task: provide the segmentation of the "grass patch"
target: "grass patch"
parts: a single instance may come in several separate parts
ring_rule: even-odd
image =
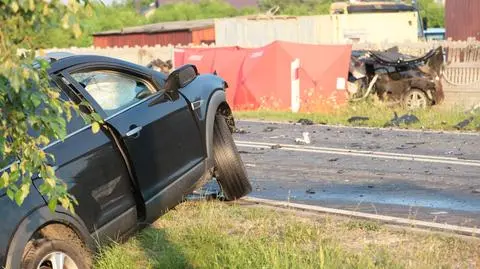
[[[295,113],[266,110],[248,111],[235,111],[234,114],[237,119],[255,119],[279,121],[289,121],[296,122],[302,118],[306,118],[320,124],[340,125],[351,126],[384,127],[393,117],[395,111],[400,116],[410,112],[400,107],[392,107],[378,101],[372,100],[357,103],[353,103],[330,113]],[[462,130],[469,131],[476,131],[480,130],[480,117],[479,113],[474,114],[470,113],[465,113],[465,109],[460,107],[452,108],[448,108],[440,106],[434,106],[430,108],[411,112],[421,121],[410,125],[401,125],[400,128],[420,129],[431,130],[456,130],[454,126],[458,123],[472,116],[474,120]],[[348,119],[354,116],[361,116],[370,118],[366,121],[349,123]]]
[[[414,268],[478,268],[480,264],[480,243],[476,240],[464,240],[457,237],[451,237],[400,230],[390,230],[381,224],[328,216],[305,216],[282,210],[226,204],[214,201],[212,202],[190,202],[182,204],[161,218],[150,228],[144,230],[124,244],[115,244],[104,247],[96,262],[96,268],[248,268]]]

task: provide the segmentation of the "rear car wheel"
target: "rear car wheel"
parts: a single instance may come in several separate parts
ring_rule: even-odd
[[[22,264],[22,269],[88,269],[89,259],[79,248],[65,241],[59,240],[41,239],[30,241],[25,249]]]
[[[411,110],[418,109],[422,109],[428,107],[431,103],[427,96],[425,92],[419,89],[411,89],[404,95],[403,100],[403,104],[406,108]]]
[[[252,191],[252,187],[248,178],[245,167],[235,144],[231,133],[224,116],[218,115],[215,117],[213,144],[213,152],[215,163],[216,173],[216,177],[221,187],[226,200],[230,201],[238,199],[246,195]]]

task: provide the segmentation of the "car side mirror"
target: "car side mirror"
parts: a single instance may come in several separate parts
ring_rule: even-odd
[[[174,92],[181,88],[185,87],[195,79],[199,74],[197,69],[195,65],[188,64],[180,67],[172,72],[168,77],[166,81],[165,88],[167,92]]]

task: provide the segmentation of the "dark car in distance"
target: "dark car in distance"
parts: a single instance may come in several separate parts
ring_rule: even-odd
[[[414,57],[410,55],[399,53],[397,46],[386,51],[353,51],[349,73],[349,80],[354,98],[361,96],[366,97],[369,93],[376,94],[381,101],[399,103],[409,109],[413,109],[424,108],[441,103],[444,97],[441,81],[444,61],[444,56],[442,46],[431,50],[421,57]]]
[[[226,100],[227,83],[221,78],[213,74],[198,74],[196,66],[188,65],[178,68],[168,76],[145,67],[109,57],[78,55],[53,60],[48,73],[53,83],[62,90],[60,98],[81,104],[82,113],[98,113],[105,121],[99,132],[93,133],[90,125],[85,123],[81,115],[74,114],[72,120],[67,123],[67,137],[62,141],[52,142],[45,150],[55,156],[55,161],[52,165],[58,177],[66,183],[69,191],[79,202],[74,214],[60,207],[53,212],[49,210],[46,199],[37,190],[42,178],[33,178],[31,193],[20,208],[0,190],[0,267],[35,269],[81,269],[90,268],[97,241],[125,238],[155,220],[169,209],[181,202],[185,196],[213,177],[219,182],[226,200],[235,200],[249,193],[252,188],[232,137],[235,125],[231,110]],[[10,167],[5,167],[0,172],[6,171]],[[90,106],[83,106],[85,100]]]

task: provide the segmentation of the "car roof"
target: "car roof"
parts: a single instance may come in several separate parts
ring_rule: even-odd
[[[56,73],[63,70],[74,66],[86,64],[90,64],[94,65],[95,63],[114,64],[120,65],[124,67],[137,70],[147,74],[153,74],[154,70],[148,68],[144,66],[138,65],[133,63],[110,57],[95,55],[72,55],[70,56],[64,57],[52,62],[49,71],[50,74]]]

